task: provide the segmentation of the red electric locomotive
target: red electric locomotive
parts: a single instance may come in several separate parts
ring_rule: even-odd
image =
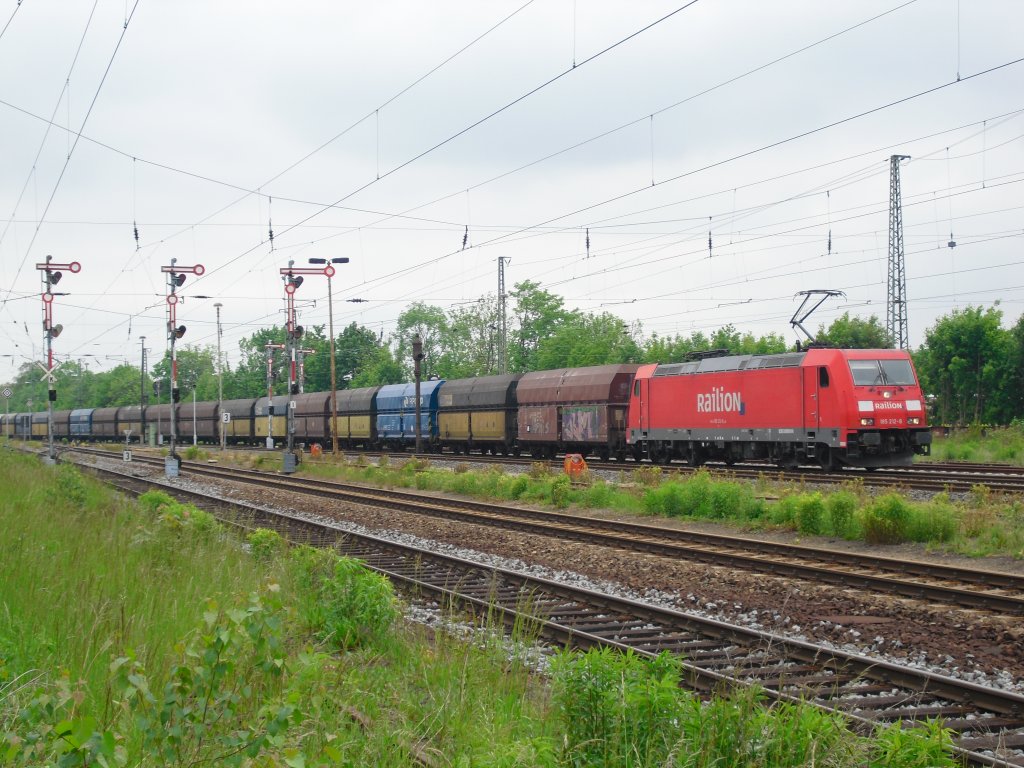
[[[828,470],[843,465],[867,467],[910,465],[914,454],[929,454],[931,441],[922,394],[908,352],[901,350],[845,350],[812,348],[802,352],[773,355],[718,356],[674,364],[642,366],[637,372],[631,392],[627,438],[635,457],[665,463],[677,458],[697,466],[712,458],[730,463],[750,459],[767,459],[785,467],[816,461]]]

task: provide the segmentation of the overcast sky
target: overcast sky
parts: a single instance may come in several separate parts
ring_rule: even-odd
[[[4,0],[0,13],[0,349],[0,379],[42,352],[39,261],[80,262],[83,270],[59,283],[53,318],[66,329],[53,344],[58,357],[85,357],[93,371],[139,360],[140,336],[156,360],[166,348],[164,266],[203,264],[207,275],[186,280],[177,319],[189,327],[184,343],[215,344],[215,301],[221,302],[226,356],[236,364],[239,338],[283,320],[280,268],[316,257],[349,257],[334,279],[335,329],[355,321],[388,334],[402,309],[415,300],[450,308],[497,290],[497,258],[508,256],[507,285],[529,279],[564,297],[568,307],[615,313],[647,335],[711,331],[729,322],[743,332],[794,334],[788,325],[800,290],[826,288],[845,291],[810,320],[813,328],[843,312],[885,319],[890,154],[911,155],[901,166],[910,339],[916,348],[935,319],[955,308],[1001,301],[1006,326],[1018,320],[1024,297],[1024,66],[1024,3],[1019,0],[861,0],[855,3],[786,0],[422,2],[235,2],[127,0]],[[304,325],[327,324],[327,279],[310,276],[296,294]]]

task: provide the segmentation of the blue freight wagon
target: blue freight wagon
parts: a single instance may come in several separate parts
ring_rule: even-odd
[[[377,395],[377,438],[385,447],[403,450],[407,446],[415,444],[416,432],[415,420],[416,400],[414,383],[383,385]],[[429,449],[436,442],[438,435],[438,395],[444,380],[433,380],[420,383],[420,411],[421,433],[425,448]]]
[[[90,437],[92,433],[92,417],[95,409],[89,408],[72,410],[69,422],[70,433],[73,439],[80,439]]]

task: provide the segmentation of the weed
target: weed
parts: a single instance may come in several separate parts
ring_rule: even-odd
[[[184,452],[184,456],[186,459],[194,461],[199,460],[205,460],[209,458],[209,454],[197,445],[190,445],[185,448]]]
[[[293,554],[291,560],[301,594],[301,614],[308,626],[323,639],[342,649],[349,649],[382,639],[398,615],[397,605],[390,582],[384,577],[366,569],[359,561],[339,557],[328,550],[318,550],[307,547],[298,547]]]
[[[556,508],[566,508],[570,505],[571,499],[571,483],[569,477],[565,475],[557,476],[550,484],[551,502]]]
[[[285,542],[279,533],[273,530],[262,528],[258,528],[248,534],[246,538],[249,545],[251,554],[258,560],[269,561],[278,555],[284,548]]]
[[[547,462],[541,461],[535,461],[530,464],[528,472],[529,475],[532,479],[537,480],[545,479],[549,477],[553,474],[551,467]]]
[[[663,474],[661,467],[654,465],[638,467],[632,470],[631,475],[632,481],[638,485],[644,487],[654,487],[661,483]]]
[[[822,532],[826,513],[826,504],[821,494],[816,492],[798,497],[795,520],[798,531],[805,534],[818,534]]]
[[[833,534],[844,538],[852,534],[855,513],[858,506],[858,498],[853,492],[844,487],[844,489],[830,494],[826,501],[829,523]]]
[[[869,768],[953,768],[961,763],[951,758],[950,749],[952,741],[951,731],[943,727],[940,720],[930,720],[920,726],[908,729],[898,722],[876,727],[874,743],[870,756]]]
[[[912,512],[908,502],[904,497],[896,493],[889,493],[880,497],[862,511],[862,524],[866,540],[873,544],[897,544],[907,540]]]

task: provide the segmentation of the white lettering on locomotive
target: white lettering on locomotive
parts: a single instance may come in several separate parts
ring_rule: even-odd
[[[877,410],[903,410],[903,403],[899,401],[876,401],[873,407]]]
[[[745,408],[740,392],[725,392],[723,387],[716,387],[707,393],[697,393],[696,398],[696,412],[707,413],[734,412],[744,414]]]

